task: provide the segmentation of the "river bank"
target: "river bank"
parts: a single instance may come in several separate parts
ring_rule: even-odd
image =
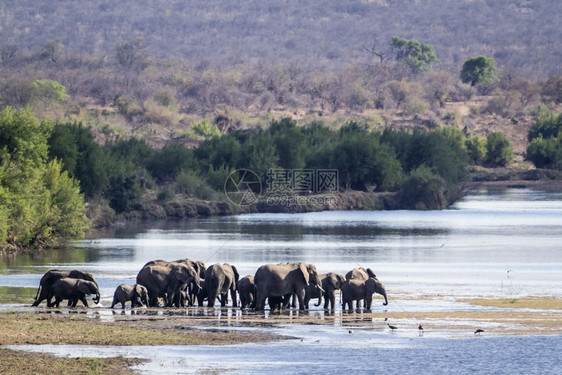
[[[185,197],[177,194],[172,201],[160,202],[156,199],[146,199],[139,209],[120,215],[106,215],[95,218],[95,227],[105,227],[116,223],[134,220],[158,220],[167,219],[174,220],[199,217],[222,216],[255,213],[300,213],[326,211],[373,210],[391,210],[406,209],[400,203],[397,193],[385,192],[348,191],[321,194],[301,195],[292,194],[276,195],[262,195],[250,204],[237,204],[229,200],[226,195],[222,196],[220,201],[212,201]],[[474,168],[470,172],[468,181],[462,184],[461,194],[455,197],[451,204],[462,197],[472,189],[484,186],[492,186],[518,188],[532,187],[550,191],[562,191],[562,172],[548,169],[484,168]]]
[[[100,350],[111,351],[111,346],[122,351],[124,347],[138,348],[144,346],[168,347],[215,346],[222,349],[226,346],[263,343],[267,345],[292,341],[297,345],[329,345],[331,335],[342,335],[342,339],[363,341],[376,336],[388,345],[398,338],[441,338],[468,339],[480,336],[495,337],[554,335],[562,335],[562,300],[554,298],[530,297],[522,299],[507,300],[495,299],[465,299],[454,302],[454,308],[448,311],[381,311],[378,307],[372,311],[362,311],[329,313],[321,310],[254,313],[229,308],[223,309],[190,308],[184,309],[128,309],[124,310],[92,309],[77,308],[71,309],[19,308],[14,311],[0,312],[0,372],[5,374],[62,372],[82,374],[101,373],[129,374],[134,372],[130,367],[157,360],[147,349],[140,357],[131,358],[115,354],[109,358],[89,358],[76,353],[67,358],[34,352],[41,348],[70,345],[78,347],[83,351],[89,347],[92,357],[97,357]],[[419,304],[448,303],[445,297],[436,295],[419,296],[403,295],[390,303],[398,305],[412,300]],[[399,328],[395,331],[388,328],[389,322]],[[477,336],[473,333],[477,328],[484,331]],[[423,323],[423,331],[418,330]]]

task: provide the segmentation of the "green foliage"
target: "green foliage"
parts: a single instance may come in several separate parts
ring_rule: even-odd
[[[305,141],[301,129],[297,127],[295,122],[288,118],[285,118],[280,121],[276,121],[272,122],[269,132],[273,138],[279,158],[279,167],[287,169],[302,169],[305,164]]]
[[[532,125],[528,132],[528,140],[531,141],[536,138],[540,137],[545,138],[555,137],[559,136],[560,132],[562,128],[562,113],[558,114],[559,115],[549,113],[547,114],[545,113],[537,122]]]
[[[391,38],[390,45],[395,49],[396,55],[396,59],[399,60],[404,61],[415,73],[429,71],[432,65],[439,61],[435,53],[433,46],[416,40],[410,40],[396,36]]]
[[[482,83],[490,84],[498,81],[499,80],[496,74],[498,68],[496,67],[494,59],[484,56],[474,56],[465,61],[462,68],[460,76],[462,83],[469,83],[473,86]]]
[[[110,206],[118,213],[126,212],[139,207],[142,196],[142,191],[136,174],[132,171],[123,168],[113,172],[109,180],[109,184],[106,195],[109,200]]]
[[[417,131],[410,135],[407,133],[403,134],[406,138],[410,137],[410,140],[404,140],[408,145],[401,159],[403,167],[406,171],[411,171],[422,165],[429,167],[446,181],[454,184],[459,182],[465,177],[468,160],[468,156],[464,142],[464,136],[460,130],[448,127],[443,127],[430,132],[421,132]]]
[[[448,204],[446,193],[446,183],[441,177],[432,171],[432,169],[424,165],[420,165],[410,173],[403,183],[399,193],[399,199],[403,207],[414,209],[440,209],[446,207]]]
[[[486,139],[478,135],[474,135],[467,138],[465,142],[469,160],[471,164],[477,165],[482,163],[485,159],[487,150],[486,147]]]
[[[47,141],[51,127],[51,123],[45,122],[39,123],[29,110],[15,111],[7,106],[0,114],[0,249],[9,246],[20,248],[38,248],[55,246],[69,239],[82,236],[84,230],[88,225],[83,197],[79,192],[78,182],[62,171],[62,164],[56,160],[48,161],[48,148]]]
[[[57,158],[62,161],[64,170],[68,171],[69,175],[79,180],[80,182],[81,191],[89,198],[101,196],[106,189],[109,181],[108,170],[111,165],[107,165],[107,158],[102,148],[96,141],[91,131],[80,123],[56,123],[48,142],[49,144],[49,154],[51,158]]]
[[[155,154],[147,163],[147,168],[154,178],[162,182],[174,180],[181,170],[197,170],[198,168],[197,162],[194,158],[193,150],[188,149],[180,144],[170,144],[163,147],[161,151]]]
[[[57,81],[49,80],[42,80],[38,79],[32,83],[33,93],[33,97],[43,102],[45,106],[57,102],[63,101],[68,98],[68,94],[66,92],[66,88]]]
[[[539,137],[528,143],[527,150],[527,160],[531,161],[537,168],[546,168],[562,170],[562,137],[553,137],[546,139]]]
[[[372,133],[352,122],[340,129],[340,138],[336,143],[331,155],[330,166],[339,170],[340,184],[344,189],[367,190],[374,185],[377,190],[397,190],[402,178],[402,169],[400,163],[396,160],[392,148],[387,145],[380,145],[380,134]]]
[[[221,134],[219,129],[217,125],[213,124],[207,119],[203,119],[192,124],[191,128],[195,136],[199,138],[206,139],[210,139],[214,137],[219,137]]]
[[[513,159],[513,149],[510,143],[504,133],[498,132],[492,132],[488,134],[486,141],[487,154],[486,155],[486,162],[493,166],[505,166],[509,164]]]

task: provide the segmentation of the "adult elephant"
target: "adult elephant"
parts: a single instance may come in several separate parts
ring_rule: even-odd
[[[233,303],[233,306],[237,306],[236,289],[236,284],[239,280],[239,274],[237,270],[234,266],[224,263],[226,264],[215,264],[211,266],[206,270],[205,283],[207,289],[208,307],[214,307],[214,304],[217,297],[220,297],[221,305],[223,308],[228,301],[228,292],[230,291]]]
[[[200,288],[199,281],[199,277],[196,271],[192,267],[182,263],[172,263],[165,265],[149,265],[142,268],[139,272],[136,279],[137,283],[147,287],[149,298],[149,306],[154,307],[158,307],[158,297],[163,298],[165,306],[170,307],[174,304],[178,308],[180,305],[180,294],[181,290],[185,290],[185,286],[194,280],[197,288]]]
[[[255,291],[254,276],[248,275],[240,279],[237,283],[237,290],[239,295],[241,307],[243,309],[251,307],[255,307],[253,306],[255,299]]]
[[[361,267],[362,268],[355,268],[350,271],[345,275],[345,279],[347,280],[354,279],[362,280],[366,280],[371,277],[377,278],[373,271],[369,268],[366,269]]]
[[[372,277],[365,280],[351,279],[345,281],[341,287],[342,295],[342,306],[345,311],[347,305],[350,310],[354,309],[352,305],[353,301],[365,300],[365,308],[369,311],[371,306],[373,293],[381,294],[385,299],[384,306],[388,304],[386,288],[378,279]]]
[[[76,307],[78,300],[82,301],[85,307],[89,307],[86,299],[86,295],[95,295],[94,302],[98,305],[100,298],[100,294],[98,286],[94,282],[80,279],[76,279],[67,277],[62,277],[53,284],[49,297],[49,301],[53,296],[55,300],[52,305],[48,303],[48,307],[56,306],[58,308],[61,301],[65,299],[69,300],[69,305],[72,307]]]
[[[316,287],[309,285],[306,288],[305,305],[308,309],[309,300],[313,298],[318,298],[318,302],[315,306],[321,305],[322,297],[324,297],[324,309],[328,309],[335,310],[335,297],[336,291],[340,289],[344,282],[346,281],[344,276],[340,274],[332,272],[330,272],[326,274],[320,274],[319,277],[321,281],[323,292]]]
[[[144,286],[139,284],[131,285],[125,284],[121,284],[115,290],[113,299],[112,304],[110,308],[113,308],[117,303],[121,303],[123,310],[125,307],[125,303],[131,300],[131,308],[137,307],[148,306],[148,290]]]
[[[264,310],[265,305],[265,301],[269,296],[286,298],[296,294],[298,301],[300,310],[305,310],[304,300],[306,292],[305,287],[310,284],[321,288],[321,283],[315,265],[304,263],[286,263],[284,264],[267,264],[259,267],[255,274],[254,279],[256,291],[256,310]]]
[[[43,276],[40,281],[35,300],[31,306],[37,307],[43,300],[47,300],[47,305],[50,305],[51,301],[49,297],[52,287],[56,282],[64,277],[67,277],[75,279],[79,279],[93,282],[99,290],[98,285],[92,273],[76,270],[67,271],[65,270],[48,270]]]
[[[204,279],[206,270],[204,262],[196,260],[186,258],[170,262],[163,260],[155,260],[147,262],[143,267],[151,266],[156,265],[169,267],[175,265],[186,265],[191,267],[195,270],[198,275],[199,279]],[[195,300],[200,291],[200,285],[194,281],[192,281],[185,285],[180,285],[180,290],[184,290],[187,289],[187,299],[189,306],[193,306]],[[173,303],[177,306],[181,305],[180,294],[176,292]]]

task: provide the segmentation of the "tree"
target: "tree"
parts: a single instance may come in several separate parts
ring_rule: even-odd
[[[66,89],[63,85],[56,81],[50,80],[43,80],[39,79],[34,81],[32,85],[34,98],[41,101],[45,107],[53,103],[63,101],[68,98],[68,94],[66,93]]]
[[[487,156],[486,160],[490,165],[495,166],[505,166],[509,164],[513,159],[513,149],[509,141],[505,135],[501,132],[492,132],[488,134],[486,142],[487,150]]]
[[[48,161],[48,146],[47,141],[52,125],[46,121],[39,123],[29,110],[16,111],[7,106],[0,114],[0,249],[10,247],[18,249],[25,248],[39,248],[56,246],[68,239],[82,236],[88,224],[83,197],[79,192],[78,182],[68,176],[67,172],[62,171],[62,164],[56,160]]]
[[[475,56],[467,60],[463,65],[460,76],[462,83],[469,83],[473,86],[482,83],[491,84],[499,80],[495,73],[498,71],[493,58],[489,58],[485,56]]]
[[[391,39],[390,45],[396,51],[396,60],[402,61],[406,63],[414,73],[429,71],[432,65],[439,62],[432,45],[420,42],[416,40],[410,40],[396,36]]]

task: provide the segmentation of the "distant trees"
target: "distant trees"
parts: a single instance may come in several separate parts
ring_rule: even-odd
[[[468,84],[468,83],[472,86],[483,83],[487,84],[491,84],[499,80],[496,74],[498,68],[496,67],[494,59],[484,56],[474,56],[464,62],[460,75],[461,81]]]
[[[423,72],[430,70],[431,66],[439,61],[435,53],[433,46],[426,43],[423,43],[416,40],[410,40],[396,36],[391,38],[390,45],[395,51],[396,60],[403,61],[414,73]]]

